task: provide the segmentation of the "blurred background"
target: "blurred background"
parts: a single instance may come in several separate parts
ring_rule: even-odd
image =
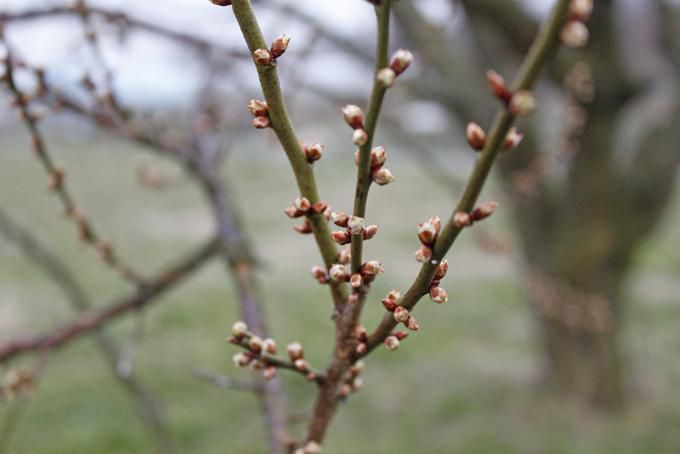
[[[582,50],[562,50],[545,69],[537,90],[539,114],[518,124],[526,136],[521,147],[503,156],[481,199],[500,201],[496,216],[462,235],[449,255],[448,304],[438,307],[424,300],[417,311],[421,329],[394,354],[380,349],[367,360],[364,389],[342,405],[325,445],[325,452],[558,453],[677,453],[680,449],[680,330],[680,230],[677,169],[680,164],[680,5],[671,0],[597,0],[590,24],[590,44]],[[190,0],[88,1],[88,13],[58,0],[2,0],[0,22],[13,55],[43,70],[51,94],[43,102],[48,114],[40,125],[51,155],[67,172],[70,190],[92,223],[142,275],[151,275],[213,235],[217,228],[209,203],[181,159],[168,159],[125,132],[138,131],[180,148],[195,143],[206,120],[216,159],[208,164],[228,193],[256,258],[269,330],[281,345],[298,339],[312,364],[325,368],[333,347],[328,292],[309,277],[309,267],[322,263],[310,237],[298,235],[282,212],[298,194],[288,164],[272,132],[251,129],[247,100],[261,97],[255,73],[230,9]],[[264,452],[267,448],[256,401],[249,395],[198,380],[196,371],[247,379],[250,373],[232,367],[234,348],[223,341],[239,313],[233,282],[215,260],[149,307],[108,325],[105,333],[117,342],[113,364],[88,337],[50,355],[32,395],[0,402],[0,448],[11,453],[124,453],[157,451],[157,440],[145,430],[116,374],[134,375],[158,402],[176,452]],[[366,245],[366,256],[382,261],[386,272],[374,283],[363,321],[370,331],[384,313],[379,301],[390,288],[405,290],[417,273],[415,225],[436,213],[444,219],[452,210],[476,157],[465,144],[464,127],[469,120],[488,128],[497,105],[487,91],[484,72],[491,67],[511,80],[552,0],[400,0],[394,8],[392,49],[410,48],[416,61],[388,94],[376,141],[387,148],[395,183],[371,190],[368,221],[380,225],[380,233]],[[6,102],[0,110],[0,344],[16,337],[46,332],[75,318],[73,301],[60,278],[45,272],[45,255],[26,254],[26,235],[65,269],[90,304],[102,307],[131,289],[79,241],[46,185],[46,177],[31,149],[31,138]],[[253,1],[268,42],[283,32],[293,38],[278,67],[290,112],[301,140],[326,144],[326,153],[314,166],[322,197],[335,208],[350,211],[354,190],[353,147],[339,108],[352,102],[364,107],[372,81],[375,22],[372,5],[365,1],[278,1]],[[284,376],[294,430],[300,434],[311,405],[311,387],[298,376]],[[35,367],[30,354],[0,366],[3,378],[20,367]],[[55,92],[82,103],[85,109],[53,108]],[[118,123],[106,120],[108,94],[115,95]],[[28,73],[16,76],[26,91],[36,88]]]

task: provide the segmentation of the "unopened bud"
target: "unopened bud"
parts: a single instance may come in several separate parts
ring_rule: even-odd
[[[397,302],[401,299],[401,295],[399,291],[397,290],[392,290],[387,294],[386,299],[392,301]]]
[[[351,240],[351,233],[346,230],[341,230],[343,231],[331,231],[330,235],[333,241],[340,245],[350,244]]]
[[[489,70],[486,74],[488,83],[491,90],[495,97],[499,99],[504,102],[509,102],[512,96],[511,92],[508,88],[506,83],[503,77],[499,74],[493,70]]]
[[[267,353],[272,354],[272,355],[277,353],[277,346],[276,342],[272,339],[270,338],[266,338],[262,343],[262,349]]]
[[[350,283],[351,287],[356,289],[361,287],[363,283],[363,279],[361,274],[359,273],[353,273],[350,279]]]
[[[314,231],[313,230],[311,225],[307,219],[303,219],[305,220],[300,224],[297,224],[293,226],[294,230],[301,234],[310,234]]]
[[[352,142],[354,145],[361,146],[365,145],[368,140],[368,135],[365,130],[361,129],[355,129],[352,136]]]
[[[232,4],[232,0],[210,0],[211,3],[216,5],[219,6],[228,6]]]
[[[355,348],[355,353],[358,355],[362,355],[366,353],[367,351],[367,344],[363,342],[359,342],[361,343],[358,343],[356,349]]]
[[[448,260],[444,259],[438,265],[433,278],[435,280],[440,280],[444,277],[445,277],[448,271],[449,267],[449,265]]]
[[[400,342],[396,336],[390,335],[385,338],[384,343],[385,348],[389,351],[394,351],[398,349],[400,345]]]
[[[347,276],[347,272],[344,265],[340,264],[335,264],[329,269],[329,274],[330,278],[334,281],[339,281],[337,282],[345,281]]]
[[[272,55],[269,50],[265,49],[258,49],[253,52],[253,56],[256,63],[260,65],[270,65],[273,61]]]
[[[246,323],[242,321],[236,321],[232,326],[232,334],[237,338],[241,338],[246,335],[248,331],[248,327]]]
[[[381,146],[376,147],[372,148],[370,158],[371,165],[373,168],[382,166],[385,163],[387,158],[387,154],[385,148]]]
[[[397,76],[404,72],[411,64],[413,60],[413,54],[409,50],[405,49],[398,49],[392,57],[390,63],[390,67],[394,72]]]
[[[262,350],[262,346],[263,342],[261,338],[257,336],[252,336],[249,340],[249,346],[252,352],[258,353]]]
[[[372,174],[373,181],[379,185],[386,185],[394,181],[394,177],[390,170],[386,168],[380,168]]]
[[[369,240],[373,238],[376,234],[378,231],[378,226],[376,225],[370,225],[366,227],[365,228],[363,232],[363,239],[365,240]]]
[[[342,110],[343,116],[348,125],[354,129],[363,129],[363,124],[364,118],[362,110],[358,106],[354,105],[346,105]]]
[[[394,70],[390,68],[383,68],[377,72],[376,79],[382,88],[388,89],[393,86],[396,78],[396,74]]]
[[[286,208],[284,211],[285,213],[288,217],[293,219],[298,218],[304,215],[304,212],[303,212],[299,210],[294,206],[293,206]]]
[[[361,273],[365,275],[376,275],[383,272],[383,269],[380,262],[376,260],[372,260],[363,264],[361,268]]]
[[[304,359],[301,358],[299,359],[294,360],[294,366],[300,371],[305,371],[309,369],[309,365],[308,364]]]
[[[313,162],[318,160],[323,156],[324,146],[321,144],[315,143],[304,148],[304,152],[307,158],[308,162],[312,163]]]
[[[308,212],[311,207],[311,202],[305,197],[298,197],[293,201],[293,205],[299,210],[303,212]]]
[[[518,90],[512,97],[509,108],[512,114],[518,116],[528,116],[535,112],[537,105],[535,97],[531,91],[527,90]]]
[[[581,22],[573,19],[563,26],[560,35],[561,42],[566,46],[572,48],[582,48],[587,44],[589,37],[589,32],[587,27]]]
[[[245,367],[249,364],[252,359],[252,357],[244,352],[239,352],[232,356],[232,358],[235,366],[240,368]]]
[[[394,311],[393,314],[394,320],[399,323],[405,323],[408,319],[410,316],[409,312],[407,308],[402,306],[398,306]]]
[[[266,366],[263,372],[263,378],[266,380],[270,380],[274,379],[277,375],[277,368],[274,366]]]
[[[277,58],[281,56],[287,50],[290,39],[291,38],[283,34],[274,40],[271,46],[271,54],[273,58]]]
[[[507,134],[503,146],[504,150],[508,151],[514,149],[520,144],[524,137],[524,135],[520,133],[516,127],[512,127]]]
[[[472,221],[477,221],[482,220],[492,215],[495,211],[497,209],[498,203],[493,201],[489,201],[484,203],[478,207],[472,212],[471,217]]]
[[[434,224],[429,221],[418,225],[418,236],[421,242],[426,245],[432,245],[437,238],[438,232]]]
[[[350,218],[349,217],[345,212],[341,211],[335,211],[331,213],[331,218],[334,223],[338,226],[343,227],[347,227]]]
[[[418,331],[419,329],[419,325],[416,319],[412,315],[408,317],[408,318],[404,324],[409,330],[414,331]]]
[[[422,263],[426,263],[430,261],[432,257],[432,251],[429,246],[423,245],[415,252],[415,257],[418,262]]]
[[[342,264],[346,264],[350,263],[351,259],[351,249],[349,248],[344,248],[339,251],[337,259],[337,262]]]
[[[327,202],[323,201],[318,201],[311,206],[311,212],[315,214],[323,214],[327,211],[328,207],[328,206]]]
[[[385,309],[389,312],[394,312],[398,306],[398,302],[390,299],[386,298],[382,300],[382,303]]]
[[[312,275],[319,283],[323,284],[327,283],[329,278],[326,272],[322,267],[318,266],[313,266],[310,271]]]
[[[470,225],[472,221],[469,214],[465,212],[461,211],[457,211],[453,216],[453,223],[456,228],[461,229]]]
[[[572,19],[584,22],[588,20],[592,12],[593,8],[593,0],[572,0],[570,6],[569,10],[569,14]]]
[[[302,345],[298,342],[294,342],[287,345],[287,352],[290,359],[294,361],[303,358],[304,354]]]
[[[486,142],[486,133],[477,123],[471,122],[467,124],[466,133],[466,137],[469,144],[474,150],[479,151],[483,150],[485,146]]]
[[[268,117],[268,106],[266,101],[251,99],[248,104],[248,109],[251,114],[255,117]]]
[[[445,289],[437,286],[430,289],[430,297],[435,303],[440,304],[446,303],[448,300],[448,295]]]
[[[406,339],[409,335],[410,333],[406,331],[396,331],[391,333],[391,335],[395,336],[399,341]]]
[[[257,116],[259,117],[255,117],[252,121],[252,125],[257,129],[265,129],[269,127],[271,123],[269,117],[265,116]]]
[[[353,235],[359,235],[363,232],[365,225],[365,219],[361,217],[355,216],[351,216],[347,224],[347,227]]]

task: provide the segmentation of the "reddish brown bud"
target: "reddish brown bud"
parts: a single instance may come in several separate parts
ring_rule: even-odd
[[[362,355],[366,353],[367,351],[367,344],[362,342],[356,345],[358,346],[356,347],[355,352],[358,355]]]
[[[343,248],[338,252],[337,261],[337,262],[342,264],[346,264],[350,263],[351,259],[351,249],[349,248]]]
[[[253,56],[256,63],[260,65],[270,65],[273,61],[273,57],[269,50],[265,49],[258,49],[253,52]]]
[[[368,140],[368,135],[365,130],[361,129],[355,129],[352,136],[352,142],[354,145],[361,146],[365,145]]]
[[[247,352],[239,352],[232,356],[232,358],[235,366],[240,368],[245,367],[250,363],[253,358],[252,355]]]
[[[432,245],[436,239],[438,234],[438,231],[435,225],[432,222],[428,221],[418,225],[418,236],[421,242],[425,245]]]
[[[304,213],[293,206],[286,208],[284,211],[286,215],[290,218],[298,218],[304,215]]]
[[[405,339],[411,334],[405,331],[396,331],[391,333],[391,335],[395,336],[400,341]]]
[[[351,287],[356,289],[360,287],[363,283],[363,279],[361,274],[360,273],[356,273],[352,275],[350,279],[350,283]]]
[[[273,58],[277,58],[281,56],[287,50],[290,38],[284,34],[282,34],[274,40],[271,46],[271,54]]]
[[[250,348],[254,353],[258,353],[262,350],[263,342],[261,338],[257,336],[251,336],[248,344]]]
[[[277,375],[277,368],[274,366],[266,366],[263,372],[263,378],[266,380],[270,380],[274,379]]]
[[[318,160],[322,157],[324,150],[324,146],[321,144],[315,143],[308,146],[304,147],[304,152],[307,158],[308,162],[312,163]]]
[[[278,349],[277,346],[276,342],[272,339],[270,338],[266,338],[262,343],[262,348],[266,353],[273,354],[271,355],[276,354]]]
[[[300,211],[305,212],[309,211],[311,207],[311,204],[309,200],[305,197],[297,197],[293,202],[293,206]]]
[[[310,271],[312,275],[319,283],[324,284],[328,282],[329,278],[329,277],[326,272],[322,267],[318,266],[313,266]]]
[[[219,6],[228,6],[232,4],[232,0],[210,0],[211,3],[216,5]]]
[[[363,124],[364,118],[362,110],[358,106],[354,105],[346,105],[342,110],[343,116],[348,125],[354,129],[363,129]]]
[[[63,170],[58,168],[55,168],[50,175],[48,182],[48,187],[50,190],[57,191],[61,189],[65,178],[65,174]]]
[[[386,298],[382,300],[382,303],[385,309],[389,312],[394,312],[395,310],[398,306],[398,302]]]
[[[331,218],[334,223],[335,224],[340,227],[347,227],[350,218],[349,217],[345,212],[341,211],[335,211],[331,213]]]
[[[507,151],[511,150],[515,148],[520,144],[524,137],[525,136],[517,131],[519,130],[515,127],[512,127],[507,134],[503,145],[503,149]]]
[[[471,122],[467,124],[466,133],[466,137],[469,144],[474,150],[479,151],[483,150],[485,146],[486,142],[486,133],[477,123]]]
[[[343,231],[332,231],[330,234],[331,238],[339,245],[343,245],[351,243],[351,234],[350,232],[346,230],[341,230]]]
[[[399,340],[396,336],[390,335],[385,338],[384,343],[385,348],[389,351],[394,351],[398,349],[400,345],[400,341]]]
[[[406,323],[410,316],[409,312],[407,308],[402,306],[397,306],[399,307],[396,307],[393,313],[394,320],[399,323]]]
[[[381,168],[373,172],[372,177],[374,182],[379,185],[386,185],[394,181],[394,177],[390,170],[386,168]]]
[[[448,260],[444,259],[438,265],[433,278],[435,280],[440,280],[444,277],[445,277],[449,268],[449,265]]]
[[[257,116],[259,117],[255,117],[252,121],[252,125],[257,129],[265,129],[269,127],[270,125],[270,121],[269,117],[261,116]]]
[[[498,205],[497,202],[491,201],[490,202],[486,202],[481,205],[474,210],[471,214],[471,219],[473,222],[477,221],[482,220],[492,215],[497,208]]]
[[[372,260],[363,264],[361,268],[361,273],[364,275],[370,275],[374,276],[378,274],[384,272],[380,262],[376,260]]]
[[[390,67],[394,72],[397,76],[404,72],[411,64],[413,60],[413,54],[409,50],[405,49],[398,49],[392,57],[390,63]]]
[[[304,353],[302,345],[298,342],[294,342],[287,345],[287,353],[290,359],[293,361],[300,359],[304,357]]]
[[[309,368],[309,364],[303,359],[302,358],[294,360],[294,366],[300,371],[307,371]]]
[[[453,216],[453,223],[456,228],[461,229],[470,225],[472,221],[469,214],[465,212],[461,211],[457,211]]]
[[[512,97],[512,93],[508,88],[506,83],[504,79],[501,75],[496,72],[492,70],[488,70],[486,74],[488,83],[491,90],[495,97],[502,101],[506,103],[509,102]]]
[[[359,235],[363,232],[365,225],[365,219],[361,217],[355,216],[351,216],[347,224],[347,227],[353,235]]]
[[[309,223],[307,219],[303,219],[305,220],[300,224],[295,225],[293,226],[294,230],[301,234],[311,234],[313,231],[311,224]]]
[[[248,104],[248,109],[251,114],[255,117],[268,117],[268,106],[266,101],[262,101],[253,99],[251,99]]]
[[[328,208],[328,206],[327,202],[323,201],[318,201],[311,206],[310,211],[315,214],[321,214],[325,213]]]
[[[448,300],[448,295],[445,289],[441,287],[435,286],[430,289],[430,297],[435,303],[440,304],[446,303]]]
[[[369,240],[373,238],[376,234],[378,230],[378,226],[376,225],[370,225],[366,227],[365,228],[363,232],[363,239],[365,240]]]
[[[419,329],[419,325],[416,319],[411,315],[410,315],[404,324],[409,330],[414,331],[418,331]]]
[[[329,269],[329,274],[330,278],[334,281],[341,282],[348,280],[348,273],[344,265],[340,264],[335,264]]]
[[[426,263],[430,261],[432,257],[432,251],[428,246],[424,245],[423,244],[415,253],[415,257],[418,262],[422,263]]]
[[[354,337],[360,341],[360,342],[364,342],[366,341],[368,337],[368,333],[366,329],[363,325],[357,325],[355,328],[354,333]]]
[[[387,158],[387,154],[385,148],[381,146],[376,147],[372,148],[370,158],[371,166],[374,168],[381,167],[385,163]]]

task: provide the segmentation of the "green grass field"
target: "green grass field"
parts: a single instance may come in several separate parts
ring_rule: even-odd
[[[630,406],[621,416],[598,415],[540,390],[540,353],[536,341],[537,334],[519,284],[520,262],[517,254],[491,254],[480,249],[472,234],[464,235],[452,252],[450,272],[444,283],[452,298],[442,307],[424,300],[416,313],[422,330],[405,341],[396,354],[379,349],[367,362],[364,389],[343,405],[327,439],[326,453],[680,453],[680,265],[679,200],[638,258],[639,269],[631,281],[624,338],[630,367]],[[236,351],[223,341],[237,315],[230,280],[216,260],[144,313],[146,332],[136,357],[134,371],[162,400],[179,453],[258,453],[266,451],[259,414],[253,396],[216,387],[193,378],[195,368],[208,368],[230,376],[246,378],[249,372],[233,369],[230,356]],[[162,193],[141,188],[133,177],[140,152],[102,139],[72,146],[60,140],[53,153],[68,171],[68,180],[83,210],[91,216],[98,230],[117,244],[121,255],[148,275],[212,234],[211,218],[201,196],[175,168],[149,155],[144,158],[178,183]],[[311,239],[295,234],[281,210],[296,196],[288,166],[273,144],[270,150],[239,151],[229,159],[225,171],[241,207],[263,265],[261,273],[270,325],[279,344],[301,340],[313,365],[324,367],[332,349],[331,305],[325,288],[314,284],[307,270],[320,261]],[[125,395],[91,341],[85,338],[54,354],[14,434],[8,452],[17,454],[146,453],[154,449]],[[22,136],[0,134],[0,206],[68,263],[97,306],[130,290],[99,263],[94,253],[78,243],[72,226],[60,218],[57,202],[45,189],[45,178]],[[395,184],[371,192],[369,222],[380,224],[381,232],[367,246],[366,256],[381,259],[387,272],[375,283],[366,312],[365,326],[372,327],[383,313],[378,300],[391,288],[404,289],[419,267],[412,257],[417,244],[414,226],[432,214],[447,215],[454,201],[410,160],[396,155],[388,164],[398,178]],[[74,317],[59,289],[9,244],[0,239],[0,338],[42,332]],[[337,148],[317,165],[322,195],[336,207],[348,210],[353,192],[352,155]],[[312,387],[297,376],[285,376],[294,414],[309,412]],[[494,194],[501,200],[501,212],[485,225],[489,233],[513,245],[502,195]],[[106,329],[122,342],[129,339],[136,323],[129,316]],[[0,401],[0,422],[11,405]],[[27,357],[12,364],[30,366],[32,359]]]

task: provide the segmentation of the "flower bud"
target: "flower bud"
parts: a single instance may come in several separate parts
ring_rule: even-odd
[[[448,302],[448,295],[445,289],[439,286],[435,286],[430,289],[430,296],[431,300],[438,304],[442,304]]]
[[[386,89],[393,86],[396,78],[396,74],[393,69],[389,68],[384,68],[377,71],[376,79],[382,88]]]
[[[302,345],[298,342],[294,342],[287,345],[287,352],[290,359],[294,361],[303,358],[304,354]]]
[[[269,50],[265,49],[258,49],[253,52],[253,56],[256,63],[260,65],[270,65],[273,61],[272,55]]]
[[[365,145],[368,140],[368,135],[365,130],[361,129],[355,129],[352,136],[352,142],[354,145],[361,146]]]
[[[488,84],[491,90],[495,97],[502,101],[508,103],[512,96],[511,92],[508,88],[506,83],[504,79],[501,75],[496,72],[492,70],[488,70],[486,74]]]
[[[328,206],[327,202],[323,201],[318,201],[311,206],[311,212],[315,214],[322,214],[326,212],[328,208]]]
[[[428,246],[424,245],[423,244],[415,253],[415,257],[418,262],[422,263],[426,263],[430,261],[432,257],[432,251]]]
[[[401,295],[399,291],[397,290],[392,290],[387,294],[385,299],[392,301],[397,302],[401,299]]]
[[[249,364],[252,359],[252,356],[244,352],[239,352],[235,354],[234,354],[232,358],[235,366],[240,368],[245,367]]]
[[[271,54],[273,58],[277,58],[281,56],[287,50],[290,38],[284,34],[282,34],[273,41],[271,47]]]
[[[350,263],[351,259],[351,249],[349,248],[342,248],[338,253],[337,262],[342,264],[346,264]]]
[[[355,216],[351,216],[347,224],[347,227],[353,235],[359,235],[363,232],[365,225],[365,219],[361,217]]]
[[[520,144],[524,137],[525,136],[517,131],[519,130],[515,127],[512,127],[507,134],[503,145],[503,149],[507,151],[511,150],[515,148]]]
[[[421,242],[426,245],[432,245],[437,238],[438,232],[434,224],[429,221],[418,225],[418,236]]]
[[[396,331],[391,333],[391,335],[395,336],[399,341],[406,339],[409,335],[410,333],[406,331]]]
[[[509,107],[511,114],[518,116],[528,116],[535,112],[537,105],[535,97],[531,91],[527,90],[519,90],[512,96]]]
[[[271,338],[266,338],[262,343],[262,349],[267,353],[272,354],[272,355],[277,353],[277,345],[275,341]]]
[[[383,272],[383,269],[380,262],[376,260],[372,260],[363,264],[361,268],[361,273],[365,275],[376,275]]]
[[[255,353],[259,353],[262,349],[262,345],[263,343],[262,339],[258,336],[251,336],[249,340],[249,346],[251,350]]]
[[[479,151],[483,150],[486,143],[486,133],[477,123],[471,122],[467,124],[466,133],[466,137],[469,144],[474,150]]]
[[[270,380],[274,379],[277,375],[277,368],[274,366],[266,366],[263,373],[263,378],[266,380]]]
[[[364,118],[362,110],[358,106],[354,105],[346,105],[342,110],[343,116],[348,125],[354,129],[363,129],[363,124]]]
[[[324,151],[324,145],[316,143],[305,147],[304,148],[304,152],[309,163],[311,163],[321,159]]]
[[[398,349],[400,345],[400,342],[396,336],[390,335],[385,338],[384,343],[385,348],[389,351],[394,351]]]
[[[248,331],[248,327],[246,323],[242,321],[236,321],[232,326],[232,334],[238,339],[239,339],[247,335]]]
[[[570,6],[569,11],[569,15],[573,20],[577,20],[581,22],[584,22],[588,20],[592,12],[593,8],[593,0],[572,0]]]
[[[411,64],[413,60],[413,54],[409,50],[403,49],[398,49],[392,57],[390,63],[390,67],[394,72],[397,76],[404,72]]]
[[[304,212],[301,211],[294,206],[293,206],[286,208],[284,211],[287,216],[292,219],[298,218],[303,216]]]
[[[370,158],[371,166],[374,168],[382,166],[386,162],[387,154],[385,148],[381,146],[376,147],[372,148]]]
[[[363,279],[361,274],[359,273],[353,273],[350,279],[350,283],[351,287],[356,289],[360,287],[363,283]]]
[[[294,366],[300,371],[305,371],[309,369],[309,364],[304,359],[300,358],[295,360],[294,361]]]
[[[309,200],[305,197],[297,197],[293,202],[293,206],[300,211],[305,212],[309,211],[310,207],[311,209],[311,204]]]
[[[307,219],[303,219],[305,220],[300,224],[297,224],[293,226],[294,230],[301,234],[310,234],[314,231],[313,230],[311,225]]]
[[[386,298],[382,300],[382,303],[385,309],[389,312],[394,312],[398,306],[398,302],[390,299]]]
[[[351,234],[350,232],[346,230],[341,230],[343,231],[332,231],[330,234],[331,238],[339,245],[343,245],[351,243]]]
[[[472,221],[469,214],[465,212],[461,211],[457,211],[453,216],[453,223],[456,228],[461,229],[470,225]]]
[[[488,202],[485,202],[474,210],[471,214],[471,218],[473,222],[476,221],[482,220],[492,215],[496,209],[499,203],[492,201]]]
[[[254,117],[268,117],[268,106],[266,101],[251,99],[248,104],[248,109]]]
[[[346,280],[347,276],[347,272],[344,265],[340,264],[335,264],[329,269],[329,274],[330,278],[334,281],[341,282]]]
[[[402,306],[397,306],[399,307],[396,307],[393,313],[394,320],[399,323],[405,323],[408,319],[410,316],[409,312],[407,308]]]
[[[216,5],[219,6],[228,6],[232,4],[232,0],[210,0],[211,3]]]
[[[376,225],[370,225],[366,227],[365,228],[363,232],[363,239],[365,240],[369,240],[373,238],[376,234],[378,230],[378,226]]]
[[[345,212],[341,211],[335,211],[331,213],[331,218],[334,223],[335,224],[340,227],[347,227],[350,218],[349,217]]]
[[[319,283],[324,284],[328,282],[329,278],[326,272],[322,267],[318,266],[313,266],[310,271],[312,275]]]
[[[355,348],[355,353],[358,355],[362,355],[366,353],[367,351],[367,344],[363,342],[359,342],[361,343],[358,343],[356,349]]]
[[[416,319],[412,315],[408,317],[408,318],[404,324],[409,330],[414,331],[418,331],[419,329],[419,325]]]
[[[364,342],[367,340],[368,336],[368,331],[363,325],[357,324],[354,330],[354,337],[360,341],[360,342]]]
[[[259,117],[255,117],[252,121],[252,125],[257,129],[265,129],[269,127],[271,123],[269,117],[263,116],[257,116]]]
[[[587,27],[582,22],[575,20],[571,20],[561,28],[560,36],[561,42],[566,46],[572,48],[582,48],[587,44],[589,37],[589,32]]]
[[[434,275],[433,280],[440,280],[445,277],[448,271],[449,267],[449,265],[448,260],[444,259],[438,265]]]
[[[380,168],[372,174],[373,181],[379,185],[386,185],[394,181],[394,177],[390,170],[386,168]]]

